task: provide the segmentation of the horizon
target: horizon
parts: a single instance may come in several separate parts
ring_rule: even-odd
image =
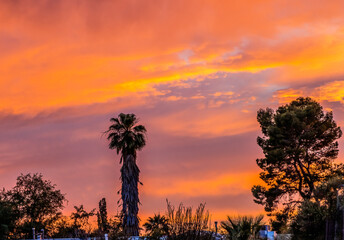
[[[251,188],[259,179],[259,170],[255,160],[264,155],[255,140],[261,133],[256,117],[257,110],[268,107],[274,109],[301,96],[309,96],[318,101],[326,111],[332,111],[338,126],[344,126],[344,68],[344,30],[343,1],[275,1],[203,1],[127,1],[123,2],[103,1],[0,1],[0,122],[1,134],[0,187],[11,189],[20,173],[42,173],[44,178],[57,185],[69,202],[63,212],[69,214],[75,205],[83,204],[87,210],[98,208],[98,202],[102,197],[106,198],[110,215],[114,215],[117,210],[120,170],[119,157],[114,150],[108,150],[108,142],[102,134],[110,124],[110,119],[122,112],[135,114],[147,129],[147,145],[138,154],[138,165],[141,171],[139,193],[141,204],[139,215],[142,220],[156,213],[166,212],[166,198],[176,205],[182,202],[187,206],[195,206],[205,202],[213,221],[222,221],[228,215],[248,214],[253,215],[265,212],[263,207],[254,203]],[[343,138],[340,138],[338,162],[343,162]]]

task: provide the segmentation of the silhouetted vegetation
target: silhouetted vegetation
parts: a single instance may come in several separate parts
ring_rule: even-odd
[[[213,233],[210,228],[210,218],[209,211],[205,209],[205,204],[200,204],[196,209],[194,213],[192,207],[185,207],[181,202],[177,208],[167,201],[167,212],[166,217],[168,225],[168,230],[166,229],[166,225],[162,225],[163,228],[160,230],[163,232],[167,232],[167,239],[176,240],[182,239],[189,240],[203,239],[205,240],[209,239],[213,239]]]
[[[329,232],[333,232],[333,236],[341,239],[343,233],[341,229],[343,225],[343,206],[344,204],[343,187],[344,182],[343,175],[333,175],[333,177],[317,186],[314,192],[314,199],[306,200],[300,205],[296,214],[291,224],[291,232],[294,233],[294,239],[325,239],[326,231],[326,227]]]
[[[106,208],[106,199],[101,199],[99,206],[100,225],[98,229],[95,229],[88,220],[95,215],[95,209],[87,212],[83,205],[78,206],[74,206],[74,212],[69,216],[63,216],[61,210],[66,199],[63,194],[49,180],[44,180],[42,174],[30,174],[22,175],[17,178],[17,182],[14,188],[8,191],[4,190],[0,191],[0,239],[9,239],[32,238],[33,228],[35,228],[36,233],[44,233],[45,237],[64,238],[85,238],[93,236],[104,236],[105,232],[109,234],[109,239],[116,239],[124,235],[121,222],[118,217],[108,219]]]
[[[4,192],[0,192],[0,239],[7,239],[12,235],[14,234],[16,227],[16,223],[19,218],[19,213],[16,207],[12,202],[8,201],[4,195]]]
[[[8,219],[8,227],[13,228],[10,220],[15,218],[16,224],[10,235],[17,238],[27,238],[32,235],[32,228],[41,229],[47,229],[47,226],[53,222],[61,213],[65,200],[65,196],[60,191],[56,189],[56,185],[47,180],[44,180],[42,174],[29,174],[25,175],[21,174],[17,179],[16,185],[13,189],[6,191],[2,191],[1,196],[2,201],[7,209],[12,209],[9,211],[14,213],[13,218]]]
[[[344,221],[344,165],[332,163],[338,154],[338,140],[342,134],[340,128],[336,125],[331,112],[324,112],[320,104],[309,98],[300,98],[279,108],[275,111],[271,109],[259,110],[257,118],[260,124],[263,135],[256,140],[263,151],[265,157],[257,160],[257,164],[262,170],[259,177],[265,182],[265,186],[257,185],[253,186],[252,191],[256,203],[263,205],[270,219],[272,228],[280,232],[292,233],[295,240],[343,239]],[[138,124],[138,120],[134,114],[121,114],[117,117],[111,119],[112,124],[106,132],[110,149],[115,149],[120,156],[122,186],[120,191],[122,210],[119,215],[109,217],[105,197],[100,200],[98,209],[86,210],[83,205],[75,206],[70,216],[63,216],[62,210],[66,201],[65,196],[49,181],[44,179],[41,174],[28,174],[19,176],[13,189],[0,191],[0,239],[9,239],[32,238],[33,228],[39,233],[44,233],[46,237],[63,238],[84,238],[108,235],[110,240],[124,239],[139,235],[138,203],[139,205],[138,188],[140,171],[136,163],[136,153],[146,145],[145,135],[146,131],[144,126]],[[142,225],[145,229],[145,234],[148,239],[183,240],[209,240],[218,239],[211,226],[210,215],[204,204],[200,204],[193,212],[193,207],[185,207],[181,202],[176,208],[168,200],[166,215],[155,214]],[[263,214],[256,217],[246,216],[228,217],[226,221],[222,221],[220,230],[228,240],[252,240],[259,239],[258,233],[263,223]],[[97,217],[97,226],[91,224],[90,219]]]
[[[248,216],[244,216],[232,217],[228,216],[226,221],[221,222],[221,227],[224,229],[229,240],[251,240],[258,239],[258,234],[260,230],[263,225],[262,220],[263,222],[263,215],[260,215],[256,217]]]
[[[109,219],[109,238],[110,240],[125,239],[126,234],[124,233],[123,228],[122,221],[120,216],[114,216],[114,217]]]
[[[147,221],[143,226],[145,229],[148,237],[150,237],[150,239],[158,239],[163,236],[168,236],[169,234],[169,224],[168,220],[165,216],[158,214],[154,214],[154,216],[147,219]]]
[[[267,108],[266,110],[260,109],[258,112],[257,118],[262,130],[263,136],[257,138],[258,145],[262,148],[265,157],[257,160],[258,166],[263,170],[260,174],[260,178],[265,182],[267,187],[257,185],[252,188],[255,202],[264,206],[267,213],[271,216],[276,216],[277,223],[274,224],[275,228],[278,226],[280,231],[289,221],[295,210],[303,201],[314,199],[314,193],[316,186],[327,180],[336,167],[332,161],[338,156],[338,144],[337,139],[341,137],[342,132],[333,119],[332,112],[324,112],[320,104],[309,98],[298,98],[298,99],[278,108],[275,113],[272,109]]]
[[[89,212],[88,212],[85,210],[83,205],[79,205],[81,206],[74,206],[75,210],[76,211],[71,214],[72,226],[73,230],[74,228],[74,237],[79,237],[83,238],[89,236],[91,232],[91,227],[89,223],[90,216],[91,217],[95,215],[95,209],[94,209]]]
[[[106,132],[109,143],[109,149],[116,149],[117,154],[121,154],[120,163],[122,163],[121,174],[122,188],[121,188],[122,212],[122,221],[124,232],[129,236],[139,236],[139,220],[138,215],[139,207],[138,209],[139,200],[138,191],[139,175],[140,171],[136,163],[137,151],[141,150],[145,146],[146,142],[145,138],[146,130],[143,125],[137,125],[138,120],[134,114],[128,114],[120,113],[117,118],[112,118],[109,120],[113,123]]]
[[[321,240],[325,239],[326,223],[326,206],[321,206],[318,202],[314,202],[309,200],[305,200],[298,208],[298,212],[294,218],[291,224],[291,230],[294,236],[293,238],[301,240],[308,239]]]
[[[97,220],[99,232],[101,234],[108,233],[109,227],[107,212],[106,200],[107,199],[103,198],[99,201],[99,210],[97,213]]]

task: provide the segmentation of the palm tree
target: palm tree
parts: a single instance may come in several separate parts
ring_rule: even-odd
[[[163,236],[169,234],[169,230],[168,219],[164,216],[159,215],[161,214],[154,214],[154,216],[148,218],[146,223],[143,226],[148,234],[148,235],[154,239],[161,239],[159,238]]]
[[[251,240],[256,239],[258,233],[262,226],[263,215],[258,215],[257,217],[245,216],[240,216],[235,218],[227,216],[228,221],[225,221],[221,222],[221,224],[222,228],[226,231],[230,240]]]
[[[146,128],[142,125],[137,125],[138,120],[134,114],[128,114],[120,113],[117,118],[111,118],[110,120],[112,123],[107,131],[105,132],[109,141],[109,149],[117,149],[117,154],[121,154],[120,163],[123,163],[121,169],[121,178],[122,186],[121,190],[122,210],[122,221],[124,233],[129,236],[139,236],[139,229],[138,206],[139,202],[138,191],[139,175],[140,171],[136,163],[136,152],[144,147],[146,143]]]

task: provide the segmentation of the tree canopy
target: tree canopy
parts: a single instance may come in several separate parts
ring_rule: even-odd
[[[0,239],[8,239],[11,233],[13,233],[16,226],[17,221],[19,218],[19,213],[15,205],[9,201],[5,199],[4,195],[4,191],[0,192]]]
[[[10,232],[13,238],[21,238],[32,237],[32,228],[48,230],[54,221],[60,217],[64,202],[66,201],[64,195],[61,191],[56,189],[56,185],[47,180],[43,179],[42,174],[29,174],[24,175],[24,173],[17,177],[16,185],[10,190],[2,190],[0,193],[0,208],[1,228],[3,233]]]
[[[9,200],[17,206],[21,218],[25,221],[33,223],[36,222],[43,222],[45,218],[50,217],[57,213],[63,209],[63,204],[65,200],[65,196],[60,192],[62,191],[56,189],[56,185],[51,183],[49,180],[44,180],[42,174],[34,173],[36,174],[29,174],[31,173],[25,175],[21,174],[17,179],[15,187],[7,192],[6,195]]]
[[[311,98],[304,98],[302,97],[288,104],[281,106],[275,111],[269,108],[259,110],[257,116],[261,129],[263,135],[257,138],[257,143],[262,149],[264,154],[263,158],[257,159],[257,164],[262,170],[259,177],[265,182],[264,186],[256,185],[252,188],[252,192],[255,198],[256,203],[264,205],[266,211],[271,212],[275,211],[280,203],[284,202],[285,209],[293,209],[297,203],[299,203],[298,199],[311,199],[317,184],[325,180],[331,173],[333,169],[333,161],[338,155],[338,140],[342,134],[341,130],[334,121],[332,112],[325,112],[320,104]]]
[[[106,131],[107,135],[107,139],[109,140],[109,149],[116,149],[117,154],[122,153],[121,162],[123,161],[124,154],[125,155],[131,154],[136,156],[136,151],[141,150],[146,144],[146,138],[145,136],[146,132],[146,128],[142,125],[137,125],[138,121],[137,117],[133,114],[128,114],[120,113],[117,118],[112,118],[109,120],[113,123],[109,127],[108,131]]]
[[[316,186],[314,193],[316,200],[312,199],[303,201],[298,208],[297,213],[293,218],[290,226],[292,234],[294,234],[293,239],[310,239],[315,240],[325,239],[326,233],[327,235],[326,239],[336,236],[338,239],[342,239],[343,235],[342,226],[343,228],[343,210],[344,202],[343,187],[344,182],[343,173],[335,173],[326,181]]]

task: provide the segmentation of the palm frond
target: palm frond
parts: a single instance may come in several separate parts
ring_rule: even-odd
[[[262,225],[263,215],[256,216],[258,217],[244,216],[232,217],[228,216],[226,221],[221,222],[221,227],[227,232],[229,239],[236,240],[249,240],[254,239],[261,228]]]
[[[133,129],[135,133],[146,133],[146,128],[142,125],[138,125],[133,128]]]

